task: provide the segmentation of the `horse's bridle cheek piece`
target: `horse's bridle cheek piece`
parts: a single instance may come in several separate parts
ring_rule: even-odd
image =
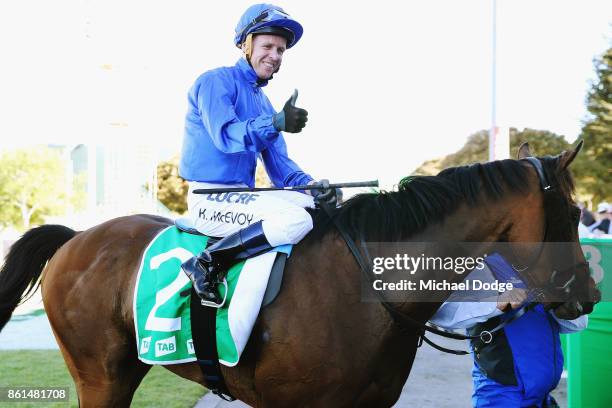
[[[551,294],[555,296],[559,295],[569,297],[572,287],[576,280],[576,276],[575,271],[579,268],[589,267],[587,262],[578,262],[562,270],[553,269],[548,282],[544,288],[534,290],[534,296],[533,301],[540,302],[543,300],[546,293]],[[535,170],[539,180],[541,190],[545,197],[543,202],[546,202],[546,196],[552,194],[559,194],[556,190],[550,183],[545,170],[540,160],[534,157],[528,157],[523,159],[533,166]],[[525,271],[530,277],[533,280],[528,269],[532,266],[539,260],[546,242],[550,242],[549,229],[550,221],[545,219],[545,223],[544,234],[541,247],[537,255],[531,264],[521,270],[521,272]],[[567,280],[559,285],[557,283],[557,278],[566,274],[568,271],[569,273]]]

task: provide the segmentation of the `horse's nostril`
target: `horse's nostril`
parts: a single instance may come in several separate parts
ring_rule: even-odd
[[[600,292],[597,288],[595,291],[595,303],[597,303],[601,301],[601,290]]]

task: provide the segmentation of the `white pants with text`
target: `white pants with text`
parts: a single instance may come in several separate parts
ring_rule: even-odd
[[[189,182],[188,205],[189,215],[198,231],[206,235],[218,237],[225,237],[258,221],[262,220],[262,227],[268,241],[273,246],[298,243],[313,227],[312,218],[304,208],[314,208],[313,196],[293,191],[235,192],[228,193],[196,194],[191,193],[195,189],[225,188],[232,187],[245,187],[238,185],[229,185],[194,182]]]

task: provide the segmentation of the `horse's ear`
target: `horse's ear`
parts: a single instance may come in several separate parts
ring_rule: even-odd
[[[523,159],[527,157],[532,157],[532,155],[530,151],[528,142],[524,142],[519,148],[518,153],[518,158],[519,160]]]
[[[582,148],[583,144],[583,140],[581,140],[576,146],[575,148],[569,151],[565,151],[561,154],[560,163],[559,161],[560,168],[564,170],[568,168],[571,163],[572,163],[576,156]]]

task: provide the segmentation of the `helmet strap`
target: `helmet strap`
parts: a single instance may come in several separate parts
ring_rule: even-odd
[[[244,52],[246,59],[249,63],[250,65],[250,60],[252,53],[252,48],[253,34],[248,34],[245,39],[245,40],[242,45],[242,51]]]

